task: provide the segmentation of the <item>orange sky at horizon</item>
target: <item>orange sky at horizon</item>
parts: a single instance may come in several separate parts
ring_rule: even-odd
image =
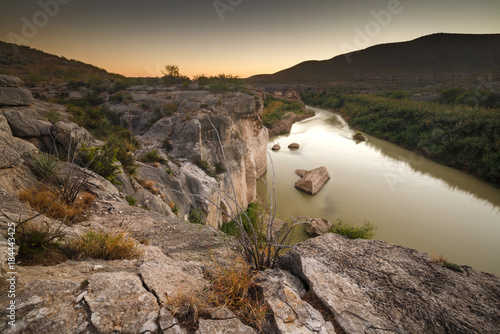
[[[315,1],[295,0],[255,1],[229,0],[201,1],[146,0],[139,2],[131,0],[114,1],[106,0],[27,0],[4,2],[0,5],[0,40],[11,42],[21,41],[25,45],[45,52],[88,63],[125,76],[160,76],[165,64],[177,64],[182,74],[191,77],[202,74],[208,75],[231,74],[244,78],[252,75],[277,72],[307,60],[322,60],[377,44],[406,41],[437,32],[462,33],[500,33],[500,0],[478,0],[474,2],[463,0],[424,0],[418,1],[405,0]]]

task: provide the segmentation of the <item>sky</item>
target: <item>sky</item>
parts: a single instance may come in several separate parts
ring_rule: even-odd
[[[230,74],[244,78],[255,74],[274,73],[307,60],[324,60],[348,52],[378,44],[404,41],[439,32],[454,33],[500,33],[500,1],[496,0],[244,0],[16,0],[0,2],[0,40],[24,45],[71,59],[76,59],[125,76],[160,76],[165,65],[172,64],[179,66],[181,74],[188,76]]]

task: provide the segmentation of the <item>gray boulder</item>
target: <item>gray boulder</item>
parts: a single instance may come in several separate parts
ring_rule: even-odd
[[[51,127],[50,133],[55,139],[57,143],[61,145],[66,152],[73,151],[75,148],[83,143],[89,146],[93,141],[92,136],[89,131],[83,128],[72,122],[66,121],[59,121]]]
[[[463,273],[456,272],[431,261],[428,255],[412,249],[372,240],[350,240],[336,234],[327,234],[296,245],[285,255],[281,258],[280,265],[290,270],[309,286],[311,290],[334,315],[336,320],[346,333],[497,333],[500,326],[500,279],[492,274],[480,273],[462,265]]]
[[[25,84],[18,78],[4,75],[0,75],[0,107],[7,106],[28,106],[32,104],[34,100],[30,91],[22,86]]]
[[[12,136],[4,132],[0,132],[0,169],[7,168],[15,166],[20,166],[23,162],[23,157],[25,154],[36,153],[38,149],[33,145],[26,141]]]
[[[280,333],[287,334],[299,334],[316,333],[327,334],[336,333],[332,323],[325,320],[319,311],[309,304],[300,298],[307,293],[299,279],[288,272],[277,269],[265,271],[261,276],[261,280],[260,284],[263,289],[265,298],[273,312],[276,325]]]
[[[320,218],[309,218],[308,220],[307,218],[307,222],[305,225],[305,230],[306,234],[312,237],[320,236],[326,234],[333,224],[331,222],[324,220]]]
[[[17,137],[25,138],[34,137],[49,136],[52,125],[50,122],[39,119],[40,117],[35,109],[28,107],[11,107],[9,108],[4,108],[0,109],[0,113],[4,115],[7,120],[13,135]]]
[[[295,188],[296,188],[310,194],[311,195],[315,195],[323,186],[330,178],[326,167],[322,166],[304,173],[300,180],[295,183]]]
[[[20,87],[24,86],[24,82],[20,79],[19,78],[6,75],[0,74],[0,87]]]

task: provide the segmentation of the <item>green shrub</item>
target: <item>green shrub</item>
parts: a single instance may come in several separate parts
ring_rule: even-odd
[[[140,161],[146,163],[152,163],[156,162],[161,163],[166,163],[167,161],[166,159],[162,157],[156,149],[154,149],[145,153],[141,156]]]
[[[59,160],[55,155],[43,152],[38,153],[38,154],[30,156],[30,158],[26,160],[30,168],[37,178],[41,180],[48,180],[57,182],[58,174],[61,168],[61,164]]]
[[[359,227],[353,226],[352,224],[343,222],[343,221],[339,219],[335,222],[329,232],[344,236],[350,239],[369,239],[373,238],[374,234],[375,234],[376,226],[372,224],[366,220],[363,222],[363,226]]]
[[[78,155],[80,159],[80,165],[84,167],[92,170],[113,183],[117,182],[115,180],[116,176],[120,173],[119,166],[115,164],[117,160],[116,155],[118,150],[109,145],[105,145],[101,147],[88,147],[84,144],[82,144],[78,152]]]
[[[178,105],[174,103],[168,103],[164,105],[162,109],[163,110],[163,114],[168,117],[169,116],[173,115],[177,110],[178,109]]]
[[[126,200],[130,206],[134,206],[137,202],[137,201],[133,196],[129,195],[127,195],[126,198]]]
[[[128,92],[118,92],[114,94],[113,94],[109,97],[108,101],[113,104],[125,103],[126,104],[134,102],[134,100],[130,93]]]
[[[195,159],[195,164],[203,170],[208,173],[210,172],[210,166],[208,162],[209,161],[198,159],[196,161]]]
[[[204,221],[202,212],[200,210],[193,208],[191,208],[189,214],[189,222],[193,224],[196,224],[205,225],[205,221]]]
[[[262,117],[263,124],[269,128],[273,128],[274,124],[283,118],[286,113],[292,112],[297,115],[301,115],[305,114],[303,107],[298,103],[277,99],[271,96],[272,95],[267,95],[264,104],[264,111]]]
[[[170,152],[173,147],[168,138],[164,138],[161,143],[162,144],[162,148],[167,152]]]
[[[215,165],[215,173],[218,174],[222,174],[226,172],[227,171],[223,163],[219,162],[216,162]]]
[[[259,230],[258,225],[260,221],[260,217],[263,211],[261,206],[256,202],[251,202],[248,206],[245,212],[245,215],[243,214],[240,215],[240,219],[242,220],[244,229],[246,234],[250,236],[253,235],[252,228],[253,226],[253,230]],[[231,221],[223,223],[219,229],[227,235],[236,236],[236,237],[240,236],[240,232],[236,222],[232,220]],[[245,218],[248,217],[248,219]]]
[[[441,93],[438,99],[438,102],[441,103],[451,105],[455,105],[457,101],[457,98],[462,95],[466,92],[466,89],[462,88],[453,88],[446,90]]]

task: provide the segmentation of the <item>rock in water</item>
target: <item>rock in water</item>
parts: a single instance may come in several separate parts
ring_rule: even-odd
[[[309,171],[302,169],[297,169],[296,171],[295,169],[295,174],[301,178],[305,176],[304,175]]]
[[[295,188],[299,189],[312,195],[315,195],[323,186],[330,178],[326,167],[322,166],[315,169],[309,171],[305,173],[303,173],[299,170],[303,175],[300,180],[295,183]],[[296,171],[296,174],[300,175]]]
[[[308,236],[314,237],[323,235],[327,233],[328,233],[329,229],[331,229],[333,225],[331,222],[324,220],[320,218],[309,218],[308,220],[307,218],[307,222],[305,225],[305,231]]]
[[[297,149],[301,146],[297,143],[292,143],[287,147],[290,149]]]
[[[273,151],[276,151],[281,149],[280,145],[279,144],[275,144],[272,148]]]
[[[477,272],[466,266],[462,266],[463,273],[456,272],[432,261],[428,255],[415,250],[374,240],[351,240],[335,234],[327,234],[296,245],[280,259],[280,268],[291,271],[301,279],[334,315],[336,320],[347,333],[497,333],[500,326],[500,278],[490,274]]]

